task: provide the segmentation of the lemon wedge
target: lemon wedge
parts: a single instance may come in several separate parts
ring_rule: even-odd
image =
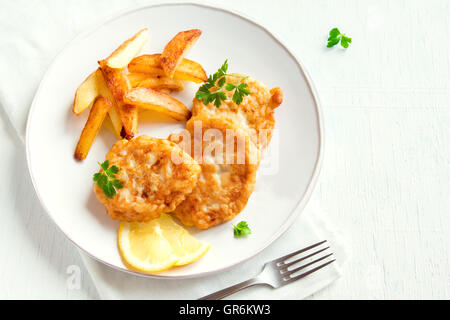
[[[124,260],[128,266],[141,272],[150,273],[166,270],[174,266],[182,266],[194,262],[203,256],[209,249],[211,245],[201,242],[190,235],[188,231],[176,223],[169,214],[162,214],[159,218],[146,222],[141,223],[135,222],[122,222],[119,229],[118,242],[120,252]]]

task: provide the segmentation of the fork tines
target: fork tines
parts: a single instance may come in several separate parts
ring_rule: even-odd
[[[327,254],[318,258],[313,261],[309,262],[291,270],[288,270],[289,267],[314,256],[330,248],[329,246],[319,249],[312,253],[289,262],[285,262],[289,259],[294,257],[299,254],[306,252],[325,243],[327,241],[325,240],[294,252],[272,261],[278,269],[282,277],[283,281],[287,282],[291,282],[302,278],[321,269],[335,261],[335,259],[330,260],[315,267],[305,272],[298,275],[292,276],[291,275],[306,268],[315,264],[320,261],[324,260],[329,257],[333,255],[333,253]]]

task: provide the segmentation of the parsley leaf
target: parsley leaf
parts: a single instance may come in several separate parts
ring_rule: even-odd
[[[328,42],[327,47],[329,48],[334,46],[339,43],[340,39],[338,38],[334,38],[332,39],[328,39]]]
[[[248,85],[246,83],[242,83],[238,86],[237,86],[232,98],[233,101],[238,105],[242,102],[243,98],[243,96],[250,94],[250,91],[246,88],[248,88]]]
[[[335,38],[339,36],[340,34],[340,32],[338,28],[334,28],[330,31],[329,35],[331,35],[329,36]]]
[[[121,181],[117,179],[116,179],[112,181],[111,182],[111,183],[114,187],[119,189],[123,187],[123,185]]]
[[[218,108],[223,102],[227,100],[227,96],[223,90],[234,91],[232,98],[232,101],[238,105],[242,102],[245,95],[249,95],[248,85],[242,81],[248,77],[243,77],[238,80],[234,82],[227,82],[226,78],[228,69],[228,62],[226,59],[223,64],[218,70],[217,72],[209,76],[207,80],[198,90],[196,94],[196,98],[200,100],[205,104],[213,103]]]
[[[234,227],[234,236],[237,237],[247,236],[247,235],[251,234],[251,231],[247,223],[248,222],[242,221],[237,224],[238,225],[233,225]]]
[[[231,91],[237,87],[232,83],[227,83],[225,87],[225,88],[227,91]]]
[[[349,44],[352,42],[352,38],[347,37],[343,35],[341,41],[341,43],[342,47],[347,48],[348,48]]]
[[[102,175],[101,173],[95,173],[93,177],[93,181],[95,182],[99,180]]]
[[[111,165],[110,171],[115,174],[116,174],[118,173],[120,169],[115,165],[113,165],[112,167]]]
[[[101,167],[103,170],[107,170],[109,166],[109,160],[106,160],[102,163],[100,163],[98,162]]]
[[[116,189],[122,188],[123,186],[122,182],[116,178],[116,174],[120,171],[120,168],[114,165],[109,168],[109,160],[107,160],[102,163],[98,163],[103,171],[104,172],[98,172],[93,175],[93,181],[104,191],[105,195],[109,198],[113,198],[117,193]]]
[[[329,36],[327,46],[328,48],[332,47],[336,45],[340,42],[342,47],[344,48],[348,48],[349,44],[352,42],[352,38],[346,36],[340,32],[338,28],[334,28],[329,32]]]

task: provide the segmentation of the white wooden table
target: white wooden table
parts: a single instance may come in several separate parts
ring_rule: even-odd
[[[305,63],[318,89],[323,105],[326,142],[323,170],[313,197],[328,211],[330,219],[347,240],[352,255],[343,276],[331,286],[311,297],[317,299],[450,298],[450,54],[450,1],[250,1],[208,1],[243,12],[265,25],[290,46]],[[96,299],[97,294],[80,260],[78,252],[49,219],[39,205],[29,180],[24,155],[4,114],[0,112],[0,143],[2,154],[0,158],[0,199],[2,220],[0,224],[0,298],[43,298]],[[50,19],[65,19],[79,31],[91,24],[99,17],[107,16],[131,5],[149,3],[149,1],[68,1],[61,9],[62,15]],[[327,33],[333,27],[338,27],[354,39],[348,50],[325,48]],[[74,34],[70,34],[67,39],[52,39],[52,30],[47,28],[49,57],[41,63],[48,65],[52,57]],[[70,279],[67,273],[73,265],[81,267],[82,281],[79,289],[66,284]],[[36,5],[35,14],[47,18],[38,1],[24,1],[16,6]],[[1,2],[0,11],[13,9],[12,3]],[[12,13],[20,17],[16,25],[8,28],[20,28],[20,19],[25,19],[17,9]],[[93,13],[87,18],[79,14],[85,10]]]

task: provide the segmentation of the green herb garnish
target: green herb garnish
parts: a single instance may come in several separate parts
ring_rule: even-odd
[[[234,227],[234,236],[237,237],[247,236],[247,235],[251,234],[251,231],[247,223],[248,222],[242,221],[237,224],[238,225],[233,225]]]
[[[227,100],[227,96],[223,90],[231,91],[235,90],[232,97],[232,101],[239,105],[240,105],[245,95],[249,95],[248,85],[242,81],[246,79],[246,76],[241,78],[234,82],[226,82],[226,76],[231,74],[227,74],[228,66],[227,60],[225,60],[224,64],[220,67],[218,71],[212,75],[210,75],[205,84],[200,87],[196,94],[196,98],[203,101],[204,104],[210,104],[212,101],[217,108],[222,104],[222,102]],[[212,88],[216,88],[211,91]]]
[[[109,198],[113,198],[116,194],[116,189],[120,189],[124,186],[120,180],[116,179],[116,174],[120,171],[119,167],[113,165],[109,168],[109,160],[107,160],[102,163],[98,163],[104,172],[98,172],[93,175],[93,181],[101,188],[102,188],[105,194]]]
[[[329,35],[327,47],[329,48],[334,46],[338,44],[340,42],[342,47],[347,48],[352,41],[352,38],[346,36],[340,32],[338,28],[334,28],[330,31]]]

